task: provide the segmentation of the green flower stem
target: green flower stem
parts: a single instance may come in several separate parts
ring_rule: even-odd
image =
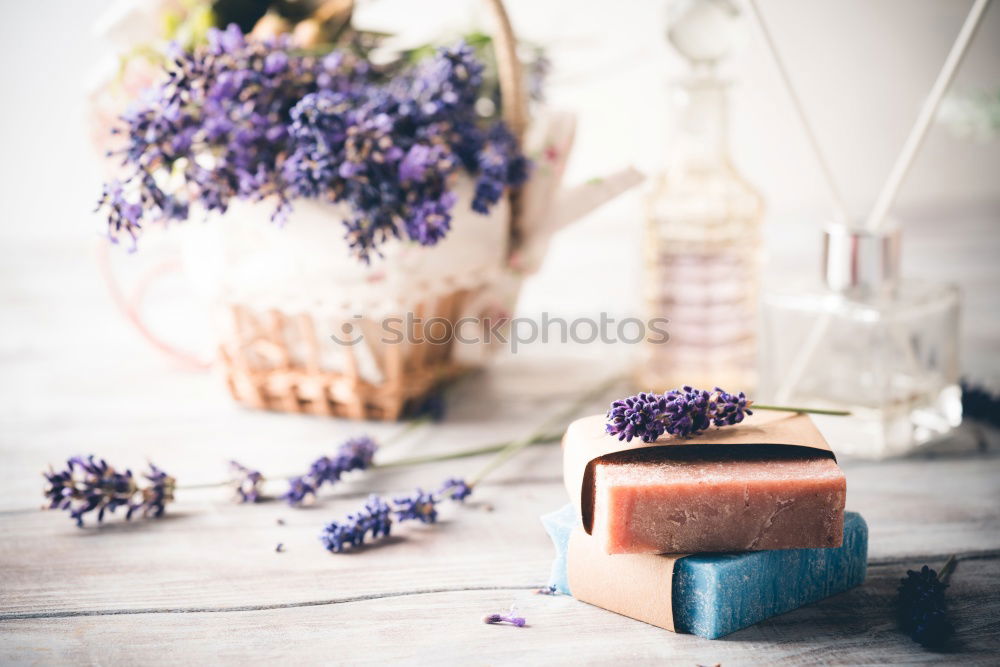
[[[852,412],[845,410],[810,408],[806,408],[783,406],[776,406],[752,402],[748,407],[752,410],[767,410],[815,414],[837,416],[850,416]]]
[[[404,458],[399,460],[376,464],[371,467],[377,469],[384,469],[438,462],[470,457],[497,452],[512,444],[508,441],[454,452]],[[559,440],[562,436],[562,432],[551,432],[534,435],[531,439],[530,445],[548,443]]]
[[[947,583],[948,579],[955,569],[957,562],[957,557],[953,553],[949,558],[939,572],[939,580],[943,583]]]
[[[498,443],[444,453],[410,457],[382,463],[374,463],[369,469],[389,469],[466,458],[498,452],[508,447],[512,442],[506,441]],[[544,444],[558,441],[562,436],[562,431],[545,433],[537,432],[531,436],[529,445]],[[175,488],[187,490],[222,487],[230,485],[232,481],[222,481],[197,484],[181,485]],[[265,475],[265,479],[272,480],[287,479],[296,475],[274,476]],[[415,424],[412,424],[391,438],[394,440],[401,436]],[[413,421],[418,424],[422,423],[421,419]]]
[[[531,444],[538,436],[555,428],[564,430],[567,421],[578,413],[581,408],[606,393],[612,387],[621,382],[623,378],[616,375],[580,397],[567,408],[548,420],[534,432],[526,437],[513,441],[498,451],[497,455],[486,464],[468,483],[469,487],[474,487],[493,471],[511,458],[520,451]]]

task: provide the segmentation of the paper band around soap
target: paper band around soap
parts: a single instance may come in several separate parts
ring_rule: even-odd
[[[594,469],[598,463],[613,461],[615,456],[642,449],[658,448],[668,457],[672,447],[731,445],[751,445],[784,447],[825,452],[831,459],[837,460],[828,444],[807,414],[798,413],[762,411],[750,416],[741,424],[709,430],[701,434],[686,438],[677,438],[667,435],[652,443],[645,443],[637,439],[630,442],[621,441],[605,432],[605,415],[596,415],[580,419],[570,424],[563,440],[563,465],[564,481],[570,498],[582,519],[584,529],[588,534],[592,533],[594,514]]]
[[[775,446],[824,452],[835,461],[835,456],[824,438],[807,415],[799,413],[769,412],[753,414],[740,425],[710,430],[697,436],[681,439],[667,435],[652,443],[621,441],[605,432],[605,416],[597,415],[575,421],[569,427],[563,441],[564,482],[582,523],[571,535],[568,550],[568,581],[575,597],[674,632],[672,592],[674,565],[689,554],[637,554],[626,556],[604,554],[591,535],[594,517],[594,470],[598,463],[613,462],[615,458],[640,449],[657,449],[668,457],[672,448],[693,446],[704,447],[738,445]],[[661,589],[650,595],[649,581]],[[642,576],[637,576],[636,567],[646,570]],[[607,581],[616,581],[610,590]]]

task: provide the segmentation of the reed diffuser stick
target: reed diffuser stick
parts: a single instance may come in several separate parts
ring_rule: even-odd
[[[874,232],[880,229],[897,196],[900,188],[927,134],[941,101],[965,55],[984,14],[991,0],[975,0],[935,82],[897,159],[878,197],[867,222],[868,229]]]
[[[749,0],[750,12],[758,27],[767,50],[782,81],[785,91],[791,102],[820,170],[839,223],[846,224],[849,218],[848,208],[837,184],[828,161],[821,147],[786,67],[767,26],[756,0]]]

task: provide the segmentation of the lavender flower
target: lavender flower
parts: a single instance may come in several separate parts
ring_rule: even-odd
[[[107,214],[111,238],[137,237],[145,222],[188,219],[192,207],[224,213],[234,199],[274,201],[276,221],[286,219],[295,198],[312,198],[349,204],[353,215],[342,223],[352,251],[365,262],[390,238],[405,238],[426,246],[437,243],[448,234],[456,199],[449,186],[460,167],[477,179],[473,210],[486,214],[508,187],[521,184],[527,176],[528,163],[502,123],[481,124],[474,107],[483,86],[482,66],[468,45],[442,49],[410,68],[379,68],[345,50],[320,57],[294,50],[285,38],[262,42],[246,39],[234,24],[223,31],[211,30],[207,44],[190,53],[177,49],[166,68],[166,79],[123,115],[125,144],[118,152],[130,175],[106,185],[98,204]]]
[[[153,464],[144,476],[151,484],[142,488],[137,485],[131,471],[118,472],[103,459],[97,459],[92,455],[87,457],[78,456],[68,459],[65,469],[58,471],[51,469],[43,474],[48,483],[44,493],[49,502],[48,508],[67,510],[80,528],[83,524],[83,516],[90,512],[96,512],[96,521],[101,524],[107,512],[114,512],[120,507],[126,507],[125,519],[129,520],[136,512],[144,517],[158,517],[162,515],[168,502],[173,500],[175,480]]]
[[[309,472],[305,475],[289,479],[289,488],[282,496],[290,505],[300,505],[313,499],[321,486],[326,483],[332,484],[338,482],[343,474],[355,470],[362,470],[371,466],[377,444],[367,435],[345,441],[339,448],[336,455],[332,457],[320,457],[311,464]]]
[[[666,398],[658,394],[642,392],[636,395],[617,400],[613,402],[607,415],[606,432],[612,435],[617,435],[619,440],[631,441],[635,437],[639,437],[645,442],[653,442],[666,431],[666,426],[662,418],[666,408]]]
[[[452,478],[446,481],[442,486],[442,490],[436,494],[417,489],[412,495],[393,498],[392,505],[375,495],[370,496],[365,506],[359,511],[349,515],[342,521],[336,521],[326,524],[319,538],[326,549],[334,553],[341,553],[351,548],[361,546],[369,536],[372,540],[390,535],[392,523],[415,520],[427,524],[435,523],[438,515],[436,507],[447,490],[453,493],[448,497],[459,502],[471,493],[471,487],[461,480]]]
[[[614,401],[607,415],[606,432],[628,442],[637,437],[646,442],[655,442],[664,432],[678,437],[686,437],[700,433],[714,424],[718,427],[737,424],[751,413],[750,404],[744,393],[730,394],[717,387],[711,392],[685,386],[678,390],[670,390],[666,394],[642,393]]]
[[[417,489],[413,495],[394,498],[393,502],[396,506],[395,512],[397,521],[418,520],[423,523],[435,523],[437,519],[437,512],[436,505],[439,499],[432,493],[425,492],[421,489]]]
[[[350,514],[343,522],[331,522],[325,526],[320,538],[327,550],[336,553],[344,552],[348,547],[360,546],[368,535],[373,539],[389,536],[392,524],[391,510],[388,504],[376,495],[372,495],[360,512]]]
[[[174,492],[176,485],[176,480],[154,464],[149,463],[150,472],[143,475],[151,484],[139,490],[140,497],[137,502],[130,504],[126,518],[130,519],[134,512],[140,512],[145,519],[151,516],[159,519],[164,513],[166,504],[174,499]]]
[[[463,480],[458,478],[449,478],[443,484],[438,492],[438,496],[447,497],[454,501],[463,502],[472,492],[472,487]]]
[[[513,606],[506,612],[490,614],[483,618],[483,622],[487,624],[491,624],[508,623],[517,627],[524,627],[526,624],[526,619],[517,615]]]
[[[947,615],[945,592],[948,585],[939,579],[938,573],[924,564],[920,571],[908,570],[906,578],[901,579],[898,591],[898,607],[900,623],[903,629],[916,641],[922,645],[931,648],[940,648],[946,644],[954,632],[954,628]],[[942,576],[946,576],[943,568]]]
[[[230,460],[230,467],[233,474],[233,485],[240,503],[257,503],[261,498],[261,487],[266,480],[260,471],[248,468],[234,460]]]

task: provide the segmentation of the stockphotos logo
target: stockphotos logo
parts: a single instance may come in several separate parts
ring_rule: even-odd
[[[441,317],[422,318],[411,312],[404,316],[386,318],[378,322],[374,334],[363,331],[361,326],[362,316],[356,315],[342,325],[339,332],[332,333],[329,338],[339,345],[353,346],[363,342],[367,335],[376,335],[381,344],[395,344],[399,343],[445,345],[452,343],[471,345],[496,343],[509,346],[512,353],[516,353],[520,347],[539,342],[590,344],[598,341],[603,344],[637,344],[645,341],[652,344],[664,344],[670,339],[666,327],[669,322],[666,318],[654,318],[647,320],[631,317],[618,320],[602,312],[598,318],[579,318],[568,320],[543,313],[540,319],[526,318],[480,318],[466,317],[453,322]]]

